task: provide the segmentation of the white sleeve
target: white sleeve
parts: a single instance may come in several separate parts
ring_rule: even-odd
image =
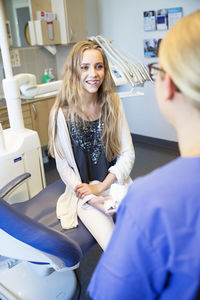
[[[54,151],[56,162],[57,169],[60,176],[62,180],[65,184],[71,191],[75,196],[74,188],[75,190],[75,186],[81,183],[81,181],[80,177],[76,175],[74,171],[68,164],[66,160],[67,159],[62,159],[55,150]],[[83,203],[85,203],[94,197],[96,195],[91,194],[83,198]]]
[[[66,159],[67,158],[61,158],[57,152],[55,148],[54,147],[54,151],[55,157],[57,170],[62,180],[65,184],[69,188],[73,191],[74,191],[75,186],[81,183],[81,181],[80,177],[76,175],[73,169],[69,165]]]
[[[116,164],[113,166],[109,168],[109,172],[115,175],[117,179],[117,180],[120,184],[124,184],[128,178],[130,174],[134,164],[135,158],[135,153],[132,140],[128,126],[122,103],[120,101],[120,107],[121,113],[118,115],[120,116],[119,123],[119,136],[121,143],[121,152],[119,156],[117,158]]]

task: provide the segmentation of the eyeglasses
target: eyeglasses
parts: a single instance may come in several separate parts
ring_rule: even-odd
[[[158,67],[158,63],[150,63],[152,64],[148,64],[149,74],[152,81],[155,81],[158,73],[159,71],[163,73],[164,75],[166,72],[164,70]]]
[[[162,69],[158,67],[158,63],[150,63],[152,64],[148,64],[149,74],[152,81],[155,81],[157,76],[158,72],[163,72],[161,73],[166,74],[166,72]],[[181,92],[181,91],[174,83],[175,88],[177,92]]]

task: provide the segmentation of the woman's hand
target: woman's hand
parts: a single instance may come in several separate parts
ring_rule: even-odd
[[[87,202],[90,205],[98,209],[104,213],[106,212],[104,206],[104,202],[107,200],[111,199],[113,197],[109,196],[96,196],[98,197],[93,197],[92,199]]]
[[[109,173],[102,182],[98,182],[97,184],[88,184],[84,183],[78,184],[75,188],[75,192],[77,197],[82,199],[86,196],[92,194],[97,196],[108,189],[116,180],[116,176],[113,174]]]
[[[75,192],[77,197],[82,199],[86,196],[92,194],[98,196],[102,191],[102,183],[100,182],[101,183],[93,184],[88,184],[84,183],[80,184],[75,187]]]

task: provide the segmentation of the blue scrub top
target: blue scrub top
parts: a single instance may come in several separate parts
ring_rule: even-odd
[[[180,299],[185,300],[194,299],[200,284],[200,157],[194,158],[179,158],[145,176],[134,181],[121,204],[117,214],[117,220],[113,234],[109,244],[101,258],[94,273],[88,289],[89,294],[92,299],[101,300],[117,300],[128,299],[139,300],[151,299],[174,300]]]

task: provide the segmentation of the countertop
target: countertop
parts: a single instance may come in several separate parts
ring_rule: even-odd
[[[57,92],[55,93],[50,93],[43,95],[38,96],[33,98],[25,98],[21,99],[21,104],[24,105],[22,104],[27,104],[35,102],[47,100],[51,98],[55,98],[57,94]],[[2,108],[6,106],[6,102],[5,98],[0,98],[0,107],[2,107]]]

